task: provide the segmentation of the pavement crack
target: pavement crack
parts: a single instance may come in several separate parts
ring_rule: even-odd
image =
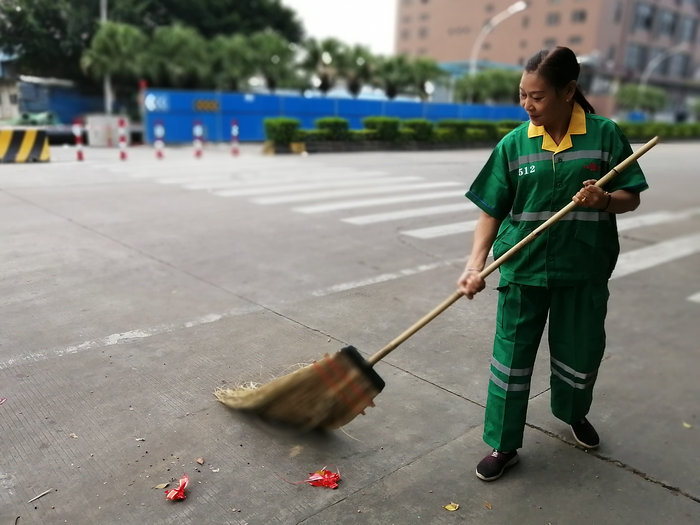
[[[600,453],[595,451],[586,451],[584,452],[599,459],[600,460],[626,471],[639,477],[646,481],[659,486],[669,491],[685,497],[695,502],[700,503],[700,497],[692,495],[679,487],[670,484],[638,469],[622,461]],[[530,423],[526,423],[527,426],[574,448],[580,448],[575,445],[567,441],[559,435],[546,429]]]

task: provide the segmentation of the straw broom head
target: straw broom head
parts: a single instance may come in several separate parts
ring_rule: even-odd
[[[346,347],[332,356],[325,355],[322,359],[288,374],[275,379],[256,388],[244,387],[233,389],[217,389],[214,394],[219,401],[230,408],[254,413],[266,419],[294,425],[305,429],[322,428],[333,429],[345,425],[370,406],[374,406],[373,399],[380,393],[384,386],[384,382],[354,347]]]

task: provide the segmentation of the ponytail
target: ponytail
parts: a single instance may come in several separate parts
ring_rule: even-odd
[[[572,81],[577,82],[580,71],[580,66],[576,57],[573,51],[566,47],[560,46],[552,50],[542,50],[529,59],[525,67],[525,71],[530,73],[536,72],[540,75],[557,90],[562,90]],[[574,99],[583,109],[587,113],[596,113],[593,107],[577,86],[574,95]]]
[[[589,113],[594,114],[595,110],[591,104],[586,98],[577,85],[574,96],[574,100],[581,106],[585,113]]]

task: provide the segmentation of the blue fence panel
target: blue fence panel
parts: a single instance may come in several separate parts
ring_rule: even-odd
[[[230,93],[198,91],[148,90],[144,99],[145,111],[144,132],[145,140],[151,144],[154,140],[153,126],[159,122],[165,126],[165,143],[176,143],[191,142],[193,138],[193,125],[199,121],[205,129],[205,141],[231,141],[231,122],[238,121],[240,141],[265,141],[264,122],[266,118],[284,116],[298,119],[302,129],[313,129],[318,118],[334,116],[346,118],[351,129],[363,129],[362,120],[368,116],[391,116],[403,119],[424,118],[435,122],[449,118],[461,118],[491,120],[526,120],[527,116],[520,106],[502,106],[442,104],[401,101],[332,98]]]

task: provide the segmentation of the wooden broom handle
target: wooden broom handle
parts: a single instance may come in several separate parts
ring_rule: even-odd
[[[373,355],[368,359],[369,365],[374,365],[443,312],[463,295],[461,291],[457,290],[401,334]],[[480,277],[484,279],[524,247],[531,242],[547,229],[579,205],[572,201],[543,223],[500,257],[480,272]],[[613,178],[658,143],[658,136],[656,136],[625,159],[597,181],[595,185],[600,187],[606,184]]]

